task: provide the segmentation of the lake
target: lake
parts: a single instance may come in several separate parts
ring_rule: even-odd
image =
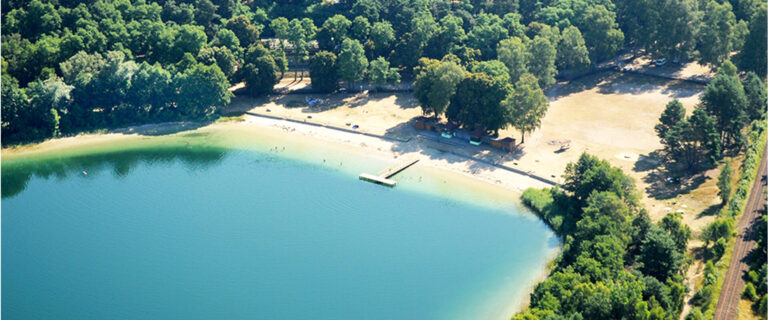
[[[509,201],[490,202],[474,199],[457,187],[455,196],[431,192],[430,178],[416,179],[418,165],[396,189],[359,181],[355,171],[342,168],[362,164],[326,164],[319,161],[304,161],[270,152],[203,146],[137,148],[128,151],[92,152],[71,156],[2,160],[2,315],[7,319],[51,318],[58,319],[456,319],[508,318],[515,307],[525,299],[559,245],[555,236],[542,222],[516,205],[511,192]]]

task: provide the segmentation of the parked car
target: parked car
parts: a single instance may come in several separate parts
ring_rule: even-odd
[[[663,66],[667,63],[667,59],[665,58],[661,58],[657,60],[656,59],[656,63],[655,61],[656,66]]]

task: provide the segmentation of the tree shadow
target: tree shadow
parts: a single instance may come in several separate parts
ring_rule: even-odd
[[[520,159],[525,153],[522,148],[512,153],[483,144],[478,146],[472,145],[467,141],[460,138],[444,138],[439,133],[427,130],[421,131],[414,129],[414,123],[417,116],[406,122],[403,122],[387,130],[385,136],[396,138],[403,138],[407,137],[410,139],[400,139],[394,142],[390,151],[397,153],[417,153],[433,160],[439,160],[451,163],[460,163],[472,160],[468,165],[469,173],[475,173],[492,168],[504,162]]]
[[[706,209],[697,214],[697,218],[699,218],[707,216],[713,216],[717,215],[720,210],[722,209],[723,205],[721,204],[716,204],[710,206]]]
[[[658,168],[645,176],[642,180],[649,185],[645,190],[649,197],[659,200],[663,200],[670,199],[682,194],[687,194],[696,189],[703,183],[710,179],[703,172],[692,175],[680,175],[674,170],[669,170],[666,168]]]
[[[213,123],[209,121],[201,122],[183,121],[185,122],[172,122],[134,126],[110,130],[108,133],[137,134],[144,136],[157,136],[168,135],[188,131],[192,131]]]
[[[661,165],[661,161],[658,160],[657,151],[652,152],[648,155],[639,155],[638,160],[634,164],[632,170],[636,172],[644,172],[653,170],[658,169]]]
[[[551,101],[566,97],[572,94],[584,91],[597,87],[601,82],[605,81],[614,75],[610,72],[598,72],[598,73],[587,75],[570,81],[558,83],[546,90],[546,96]]]

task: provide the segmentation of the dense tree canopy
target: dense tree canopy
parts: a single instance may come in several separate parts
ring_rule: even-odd
[[[310,74],[312,87],[320,92],[332,92],[338,88],[338,78],[336,62],[337,58],[332,52],[325,51],[321,51],[312,58],[310,65]]]
[[[511,122],[511,113],[500,103],[507,97],[512,87],[503,79],[494,78],[482,73],[474,73],[468,75],[457,84],[456,88],[456,92],[452,98],[446,111],[446,115],[448,119],[468,128],[475,129],[480,129],[484,131],[496,131],[505,127]]]
[[[425,114],[432,114],[438,116],[444,113],[449,104],[451,98],[455,93],[457,84],[464,78],[466,71],[454,61],[440,61],[423,59],[420,71],[414,82],[414,94],[420,103],[422,109]]]
[[[107,107],[83,100],[68,109],[81,109],[83,119],[102,118],[115,108],[125,111],[116,101],[127,97],[97,97],[110,91],[87,92],[74,83],[89,84],[89,79],[75,79],[81,74],[97,75],[87,65],[98,62],[97,53],[105,60],[108,51],[121,52],[127,69],[130,62],[156,64],[173,77],[200,64],[218,66],[230,83],[246,81],[248,94],[269,94],[274,84],[270,75],[296,69],[302,75],[313,55],[322,50],[337,55],[334,71],[346,82],[371,81],[379,83],[395,81],[397,75],[410,82],[419,75],[419,58],[442,59],[447,56],[466,69],[495,74],[500,69],[491,61],[500,60],[508,70],[508,84],[515,84],[525,72],[533,74],[543,89],[552,84],[560,71],[584,72],[595,64],[613,57],[620,48],[642,49],[654,56],[694,59],[717,66],[736,50],[734,60],[741,69],[765,77],[765,3],[753,0],[699,3],[693,0],[646,0],[638,1],[576,0],[534,1],[490,0],[452,1],[448,0],[410,1],[355,0],[345,1],[297,0],[293,1],[173,0],[120,1],[36,0],[26,2],[8,0],[2,8],[2,38],[4,73],[16,79],[22,92],[33,82],[58,77],[73,87],[74,100],[88,96]],[[115,118],[105,122],[73,121],[91,128],[116,124]],[[752,120],[757,117],[753,101],[747,113]],[[761,91],[745,89],[755,102]],[[103,114],[89,114],[86,110],[108,110]],[[323,87],[315,81],[315,88]]]
[[[569,164],[566,173],[566,192],[557,188],[539,190],[529,189],[523,195],[524,202],[530,206],[565,239],[562,255],[556,260],[551,276],[536,286],[531,296],[530,308],[512,318],[516,319],[666,319],[677,318],[682,308],[685,291],[681,275],[684,253],[691,232],[680,221],[680,217],[668,214],[657,226],[651,222],[644,210],[639,208],[632,195],[636,193],[632,180],[619,169],[611,166],[605,161],[583,153],[578,162]]]

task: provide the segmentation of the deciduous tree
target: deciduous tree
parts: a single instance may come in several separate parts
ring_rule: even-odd
[[[516,128],[521,131],[522,135],[521,143],[524,143],[525,133],[533,131],[541,126],[541,120],[547,112],[548,104],[546,97],[539,86],[536,78],[532,75],[528,73],[522,76],[515,84],[514,94],[507,98],[501,103],[511,112],[511,124]]]
[[[336,57],[332,52],[326,51],[320,51],[312,57],[310,65],[310,75],[312,87],[315,90],[322,92],[332,92],[338,88],[338,77],[336,63]]]

